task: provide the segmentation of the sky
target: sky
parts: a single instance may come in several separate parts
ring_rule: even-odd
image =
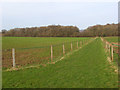
[[[117,0],[113,2],[114,1],[110,0],[112,2],[109,2],[106,0],[106,2],[94,2],[94,0],[90,2],[86,1],[87,2],[81,2],[77,0],[70,0],[68,3],[68,0],[63,1],[63,0],[59,1],[61,0],[56,1],[52,0],[51,2],[47,0],[43,1],[45,0],[39,1],[41,0],[29,0],[29,3],[28,0],[18,0],[17,2],[14,0],[4,0],[3,2],[2,0],[2,5],[0,9],[0,13],[2,12],[2,29],[7,29],[7,30],[15,28],[32,27],[37,27],[51,25],[60,25],[69,26],[71,25],[76,26],[81,30],[93,25],[100,24],[104,25],[108,23],[117,23],[118,21],[118,4]],[[2,11],[1,10],[2,8]]]

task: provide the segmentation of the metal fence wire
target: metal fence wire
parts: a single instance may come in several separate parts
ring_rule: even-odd
[[[81,47],[87,43],[89,41],[93,39],[87,39],[83,40],[69,42],[66,42],[59,44],[47,46],[40,47],[24,48],[15,48],[13,52],[13,49],[8,49],[2,50],[2,67],[5,68],[10,68],[14,66],[17,67],[26,66],[26,65],[30,66],[28,65],[44,64],[55,62],[68,53],[77,49]],[[13,62],[13,57],[15,58],[15,62]]]
[[[111,59],[112,62],[114,59],[114,53],[118,53],[116,54],[120,55],[118,51],[118,46],[120,45],[116,45],[109,42],[103,38],[100,39],[102,40],[104,44],[104,48],[106,49],[106,53],[107,51]]]

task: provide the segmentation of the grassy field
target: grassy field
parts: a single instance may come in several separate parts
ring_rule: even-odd
[[[11,48],[15,48],[15,56],[17,68],[19,65],[19,67],[28,65],[41,64],[45,64],[49,62],[50,62],[51,58],[49,57],[51,56],[50,53],[51,52],[50,49],[50,45],[53,45],[53,61],[55,61],[59,59],[59,58],[63,56],[63,44],[64,42],[65,50],[65,54],[71,51],[71,43],[72,41],[73,50],[77,49],[77,42],[78,40],[78,45],[80,48],[80,42],[81,40],[83,44],[85,40],[89,40],[91,38],[85,38],[81,37],[83,38],[76,38],[72,37],[74,38],[66,37],[63,38],[59,37],[53,37],[49,38],[45,37],[3,37],[2,40],[3,58],[3,69],[10,68],[12,67],[12,52]]]
[[[60,37],[3,37],[2,40],[2,49],[6,49],[17,48],[30,48],[37,47],[46,46],[50,46],[51,44],[54,45],[58,44],[65,43],[73,41],[77,41],[86,39],[90,39],[87,37],[83,38],[82,36],[82,38],[70,37],[72,38],[68,37],[62,37],[64,38]]]
[[[109,42],[116,42],[114,43],[118,42],[119,38],[118,40],[118,37],[105,37],[105,39]]]
[[[66,56],[63,60],[56,63],[57,64],[52,64],[45,67],[41,66],[36,68],[25,69],[16,71],[6,72],[3,71],[3,88],[43,88],[41,87],[48,88],[71,88],[112,88],[117,88],[118,84],[117,82],[118,80],[117,72],[116,74],[113,69],[107,60],[107,57],[104,50],[102,42],[99,37],[97,39],[93,41],[79,50],[75,52],[71,55],[70,56]]]

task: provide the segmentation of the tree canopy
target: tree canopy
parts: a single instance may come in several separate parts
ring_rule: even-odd
[[[52,25],[40,27],[24,28],[17,28],[11,29],[7,31],[8,30],[2,30],[3,37],[4,36],[8,36],[23,37],[86,37],[90,36],[88,37],[101,36],[118,36],[118,24],[107,24],[105,25],[99,25],[91,26],[86,29],[81,31],[80,29],[79,31],[79,28],[75,26],[66,26],[56,25]]]

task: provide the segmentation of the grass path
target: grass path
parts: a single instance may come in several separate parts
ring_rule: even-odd
[[[55,64],[49,65],[45,67],[33,68],[16,71],[7,72],[3,72],[3,88],[9,87],[20,88],[38,88],[42,87],[53,88],[76,88],[114,88],[118,86],[117,82],[118,78],[117,75],[110,66],[110,65],[106,59],[107,59],[103,48],[102,41],[99,39],[101,38],[98,38],[92,42],[78,51],[67,57],[63,60]]]

